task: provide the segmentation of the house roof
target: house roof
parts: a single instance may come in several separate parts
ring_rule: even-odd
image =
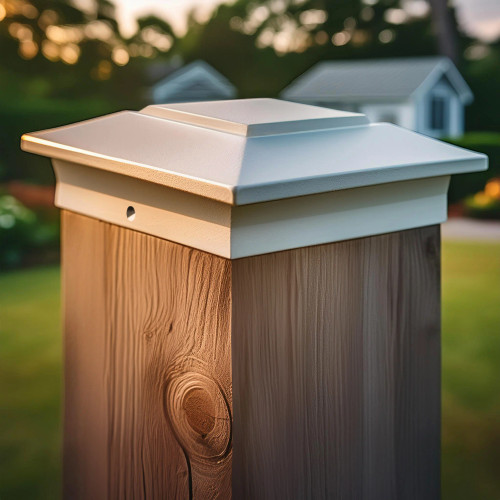
[[[158,59],[151,62],[145,67],[145,79],[150,88],[182,68],[184,64],[182,57],[176,55],[167,60],[162,60]]]
[[[364,115],[271,99],[248,99],[155,106],[150,106],[139,112],[126,111],[68,126],[24,135],[21,146],[27,151],[100,169],[170,187],[233,205],[242,205],[364,186],[483,170],[487,168],[486,156],[443,143],[390,124],[370,124]]]
[[[201,96],[212,88],[214,93],[214,98],[232,98],[236,96],[237,91],[235,86],[225,77],[210,65],[204,61],[198,60],[184,66],[170,73],[164,78],[157,82],[152,89],[152,94],[155,102],[170,100],[174,98],[185,97],[183,100],[196,100],[198,96]]]
[[[402,99],[407,98],[432,85],[445,76],[456,91],[463,103],[469,103],[472,99],[472,92],[458,70],[448,58],[442,57],[418,57],[410,58],[346,61],[325,61],[317,64],[307,71],[282,91],[281,98],[306,102],[328,102]]]

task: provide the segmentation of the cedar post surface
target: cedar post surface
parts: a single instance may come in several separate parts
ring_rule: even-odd
[[[117,498],[149,499],[176,498],[229,498],[231,494],[231,413],[230,261],[213,255],[63,210],[62,225],[65,355],[64,497],[70,499]]]
[[[56,204],[62,208],[62,245],[65,373],[64,412],[64,497],[68,499],[357,499],[438,500],[440,493],[440,224],[446,217],[446,195],[450,173],[485,169],[486,158],[389,125],[373,126],[361,115],[271,100],[251,100],[147,107],[139,113],[122,113],[78,125],[24,136],[23,148],[52,157],[58,181]]]
[[[65,498],[231,498],[277,498],[439,498],[440,383],[439,230],[436,226],[240,259],[233,261],[68,212],[63,212],[63,243],[65,306]]]

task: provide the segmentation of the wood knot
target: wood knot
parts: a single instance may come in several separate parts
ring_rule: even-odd
[[[205,389],[193,389],[185,395],[183,402],[183,409],[186,415],[187,420],[192,429],[200,434],[202,438],[205,438],[208,433],[215,427],[215,405],[210,394]]]
[[[154,335],[154,331],[150,330],[146,331],[145,330],[144,334],[143,334],[146,341],[146,342],[150,342],[153,339]]]
[[[231,447],[231,417],[230,406],[220,384],[207,375],[195,371],[181,372],[173,370],[167,384],[165,391],[165,414],[179,443],[191,460],[212,461],[220,461],[228,455]]]

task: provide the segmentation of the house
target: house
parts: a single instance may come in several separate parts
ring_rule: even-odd
[[[199,60],[191,63],[179,68],[174,66],[169,67],[166,75],[154,84],[149,92],[150,98],[154,104],[159,104],[177,102],[186,102],[216,100],[225,100],[237,97],[237,90],[225,77],[204,61]]]
[[[464,134],[464,107],[473,100],[473,93],[457,69],[449,59],[442,57],[422,57],[379,60],[337,61],[327,61],[319,63],[307,71],[282,91],[281,97],[286,100],[363,113],[373,122],[390,122],[426,135],[436,137],[455,137]]]

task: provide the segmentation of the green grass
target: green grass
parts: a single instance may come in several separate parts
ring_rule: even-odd
[[[444,500],[500,499],[500,397],[500,244],[455,243],[445,242],[443,246],[443,454],[442,471]],[[21,499],[57,499],[60,487],[60,424],[61,346],[59,316],[59,271],[56,267],[16,272],[0,275],[0,500]]]
[[[0,275],[0,500],[23,499],[55,499],[60,496],[61,390],[61,351],[59,289],[59,268],[43,268],[34,270],[19,271]]]
[[[442,479],[444,499],[470,499],[495,500],[500,498],[500,394],[500,243],[486,244],[445,242],[443,246],[443,345],[443,419],[442,434],[443,448]]]

